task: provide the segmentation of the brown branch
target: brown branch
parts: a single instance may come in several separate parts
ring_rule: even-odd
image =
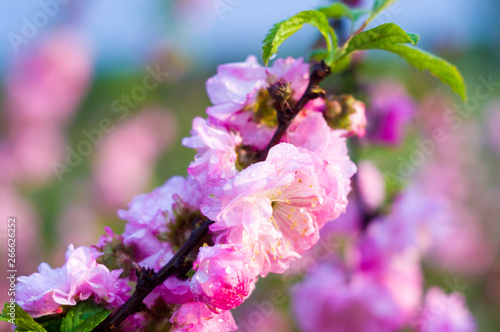
[[[188,239],[181,248],[177,251],[172,259],[157,273],[150,269],[142,269],[138,271],[138,280],[136,288],[133,294],[121,308],[102,322],[92,331],[115,331],[123,321],[132,314],[142,311],[143,307],[143,301],[154,289],[165,281],[169,277],[184,271],[183,263],[187,256],[200,242],[208,233],[209,227],[214,221],[206,220],[197,228],[193,231]]]
[[[290,107],[286,99],[280,97],[280,91],[275,91],[281,87],[275,87],[279,82],[272,85],[269,89],[270,94],[275,100],[275,105],[277,113],[278,123],[278,127],[273,137],[265,149],[258,155],[258,161],[263,161],[266,159],[270,149],[279,143],[282,138],[295,117],[303,108],[308,102],[321,96],[324,96],[324,91],[319,88],[319,83],[331,73],[331,69],[323,61],[313,67],[308,86],[306,90],[294,107]]]

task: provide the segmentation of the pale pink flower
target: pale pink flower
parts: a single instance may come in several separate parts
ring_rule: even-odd
[[[229,244],[217,244],[212,247],[207,246],[201,247],[193,267],[196,272],[191,280],[191,291],[203,302],[209,304],[219,309],[226,310],[233,309],[240,305],[250,294],[254,287],[259,272],[255,268],[251,263],[251,253],[240,246]]]
[[[174,332],[211,332],[215,331],[222,332],[236,331],[237,327],[229,310],[216,313],[208,308],[206,304],[198,302],[191,302],[182,305],[174,312],[170,320],[174,324],[173,329]]]
[[[62,312],[61,305],[75,305],[76,303],[74,299],[69,298],[70,286],[69,275],[64,267],[53,269],[46,263],[41,263],[38,268],[38,272],[28,276],[21,276],[17,278],[18,283],[16,288],[16,301],[22,308],[34,318],[46,315],[54,314]]]
[[[193,121],[192,137],[184,138],[182,142],[184,146],[198,150],[194,161],[188,166],[188,173],[196,179],[200,183],[200,187],[204,188],[209,182],[229,179],[237,173],[236,163],[237,159],[236,147],[242,143],[241,136],[229,132],[224,128],[217,127],[209,124],[207,120],[197,117]]]
[[[61,268],[51,269],[48,264],[42,263],[39,267],[39,272],[26,277],[24,276],[18,277],[16,299],[19,305],[33,317],[38,317],[62,312],[62,306],[71,305],[76,305],[77,301],[83,301],[92,296],[95,301],[99,302],[103,301],[112,306],[120,306],[126,301],[130,288],[124,279],[119,279],[122,269],[110,271],[106,266],[96,263],[96,259],[100,254],[95,249],[84,247],[74,248],[70,245],[66,254],[66,262]]]
[[[336,175],[336,182],[332,183],[332,194],[335,194],[337,201],[345,207],[347,204],[347,196],[350,191],[350,179],[356,171],[356,167],[348,155],[346,140],[342,135],[342,131],[336,130],[331,130],[327,123],[320,112],[310,111],[307,110],[300,113],[288,129],[286,134],[283,140],[296,146],[308,149],[327,162],[327,168],[329,172]]]
[[[244,63],[234,63],[218,66],[217,74],[207,81],[207,92],[213,105],[207,108],[207,114],[221,124],[242,134],[243,144],[255,146],[260,149],[264,148],[269,141],[277,124],[273,102],[266,90],[271,84],[278,80],[290,82],[292,93],[291,98],[297,101],[301,96],[308,85],[309,71],[309,65],[303,63],[302,59],[289,58],[276,60],[272,67],[267,68],[258,64],[257,59],[253,56],[249,56]]]
[[[66,254],[66,259],[65,268],[68,274],[70,282],[70,298],[77,298],[81,301],[88,299],[92,295],[96,301],[103,300],[113,306],[120,306],[127,300],[130,289],[125,279],[119,279],[122,269],[110,271],[105,265],[97,263],[96,260],[101,254],[95,249],[83,246],[75,249],[70,245]]]
[[[448,295],[444,293],[441,289],[434,287],[427,291],[424,307],[422,311],[413,322],[414,327],[420,332],[441,332],[445,331],[462,332],[472,332],[477,331],[477,327],[474,318],[469,311],[464,298],[462,294],[456,292]]]
[[[336,190],[339,174],[331,172],[328,168],[328,164],[315,154],[306,149],[301,149],[286,143],[281,143],[271,149],[266,161],[253,164],[238,174],[225,185],[219,202],[215,199],[208,199],[202,204],[201,212],[217,222],[211,227],[212,231],[225,231],[221,236],[224,242],[239,244],[243,242],[251,247],[256,258],[262,266],[261,276],[269,272],[282,273],[288,266],[288,261],[300,257],[300,254],[312,247],[318,240],[320,230],[327,221],[336,218],[345,208],[346,201],[338,198]]]
[[[145,227],[149,229],[155,234],[166,231],[168,222],[172,222],[176,217],[173,210],[181,203],[184,206],[192,208],[194,210],[198,209],[201,201],[201,193],[197,181],[190,177],[186,178],[179,176],[174,176],[167,181],[161,186],[155,189],[150,193],[136,196],[129,205],[129,210],[119,210],[117,215],[121,218],[128,221],[124,235],[127,236],[137,230]]]
[[[385,288],[372,279],[363,275],[354,275],[349,278],[341,266],[323,264],[313,273],[307,276],[305,280],[292,289],[292,310],[301,330],[307,332],[339,332],[343,331],[356,332],[390,332],[397,331],[401,326],[400,310],[394,302],[389,293]]]

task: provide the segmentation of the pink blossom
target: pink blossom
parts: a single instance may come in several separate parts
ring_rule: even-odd
[[[207,108],[207,115],[229,128],[241,133],[244,144],[254,146],[261,149],[267,145],[277,124],[273,102],[267,91],[270,84],[278,80],[282,80],[290,82],[292,90],[291,98],[295,101],[299,99],[307,87],[309,74],[309,65],[303,63],[302,59],[297,60],[290,58],[276,60],[272,67],[266,68],[258,64],[257,59],[253,56],[249,56],[244,63],[234,63],[218,66],[217,74],[207,81],[207,92],[213,105]]]
[[[262,266],[261,276],[269,272],[282,273],[288,266],[288,261],[300,257],[300,254],[312,247],[318,240],[320,230],[327,221],[336,218],[345,209],[346,201],[338,198],[336,189],[339,182],[339,174],[331,172],[328,168],[328,164],[315,154],[306,149],[302,149],[286,143],[281,143],[271,149],[266,160],[249,166],[224,185],[221,201],[207,199],[202,205],[201,212],[217,222],[211,227],[212,231],[224,231],[221,236],[229,243],[239,244],[243,242],[251,247],[256,258]]]
[[[192,137],[183,139],[183,145],[197,150],[197,154],[194,160],[188,168],[188,173],[196,179],[200,184],[200,188],[205,188],[206,184],[213,181],[226,180],[233,176],[237,173],[236,165],[237,157],[236,148],[242,141],[240,136],[236,134],[228,132],[225,128],[218,128],[209,124],[207,120],[197,117],[193,121]]]
[[[172,221],[176,218],[174,211],[179,202],[184,205],[193,209],[198,209],[201,199],[201,194],[197,181],[190,177],[186,178],[179,176],[174,176],[159,187],[155,189],[150,193],[136,196],[129,205],[129,210],[118,210],[118,216],[123,219],[129,221],[126,227],[125,236],[134,232],[136,229],[146,227],[156,234],[167,230],[167,223]]]
[[[440,288],[434,287],[427,291],[424,307],[421,313],[418,315],[413,323],[415,328],[420,332],[441,332],[445,331],[462,332],[473,332],[478,330],[474,319],[468,310],[463,296],[459,293],[445,294]]]
[[[87,299],[92,295],[98,301],[103,300],[113,306],[120,306],[127,300],[130,289],[125,280],[119,279],[122,269],[110,271],[105,265],[96,263],[96,258],[101,255],[94,249],[82,246],[74,250],[71,244],[66,255],[66,262],[65,267],[70,279],[70,298],[77,298],[82,301]]]
[[[387,332],[396,331],[402,324],[399,310],[387,290],[372,279],[362,275],[354,275],[349,279],[345,271],[339,266],[323,264],[315,272],[307,276],[305,280],[297,285],[292,291],[292,309],[301,330],[307,332],[338,332],[342,331],[357,332],[371,331],[376,332]]]
[[[415,111],[415,104],[402,85],[391,81],[382,81],[372,85],[370,90],[371,100],[367,113],[368,118],[367,139],[374,142],[392,145],[398,145],[403,136],[403,127],[413,118]]]
[[[113,306],[120,306],[126,301],[130,288],[124,279],[119,279],[122,269],[110,271],[106,266],[96,263],[96,258],[100,255],[96,250],[86,247],[80,247],[75,250],[71,244],[66,254],[66,262],[61,268],[51,269],[48,264],[42,263],[39,267],[39,272],[26,277],[18,277],[17,296],[17,303],[33,317],[37,317],[62,312],[61,306],[74,305],[79,301],[87,300],[91,295],[97,303],[101,301]]]
[[[297,117],[288,129],[284,141],[299,147],[305,148],[313,152],[327,162],[327,168],[329,172],[336,175],[336,182],[332,183],[332,195],[335,194],[337,201],[345,206],[347,203],[347,196],[350,191],[350,179],[356,171],[356,167],[348,155],[348,151],[346,143],[346,139],[342,136],[342,132],[338,130],[331,130],[320,112],[308,111],[303,111]]]
[[[182,305],[174,312],[170,320],[174,325],[173,332],[211,332],[215,331],[222,332],[234,331],[238,329],[229,310],[216,313],[208,308],[206,304],[198,302],[191,302]]]
[[[201,248],[193,267],[196,272],[191,280],[191,291],[203,302],[223,310],[233,309],[240,305],[249,295],[253,289],[258,273],[250,262],[252,255],[240,246],[228,244],[217,244],[212,247],[205,246]]]
[[[18,285],[17,283],[16,301],[23,309],[33,317],[38,317],[62,312],[61,306],[66,305],[75,305],[76,303],[74,299],[69,298],[70,284],[69,275],[64,267],[53,269],[46,263],[41,263],[38,268],[38,272],[26,277],[26,276],[17,277]]]

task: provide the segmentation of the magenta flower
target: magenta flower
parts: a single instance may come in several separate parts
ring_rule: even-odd
[[[209,304],[216,308],[224,310],[234,309],[242,303],[249,295],[253,289],[258,273],[250,262],[251,254],[240,246],[228,244],[217,244],[212,247],[205,246],[201,248],[193,267],[196,272],[191,280],[191,291],[203,302]]]
[[[175,311],[170,320],[174,325],[173,332],[211,332],[215,331],[222,332],[236,331],[237,327],[232,316],[230,311],[221,311],[220,313],[216,313],[208,308],[206,304],[197,302],[190,302],[181,306]]]
[[[62,306],[76,305],[77,301],[83,301],[92,296],[95,302],[103,301],[112,306],[120,306],[126,301],[130,288],[124,279],[119,279],[122,269],[110,271],[106,266],[96,263],[96,258],[100,255],[96,250],[86,247],[80,247],[75,250],[71,244],[66,254],[66,262],[61,268],[51,269],[48,264],[42,263],[39,267],[39,272],[28,276],[18,277],[17,294],[17,303],[33,317],[38,317],[62,312]]]
[[[367,139],[374,142],[391,145],[397,145],[403,137],[403,130],[405,125],[413,118],[415,111],[415,104],[402,85],[391,81],[378,82],[371,87],[370,96],[371,94],[371,103],[367,111],[368,121],[369,125],[367,129]]]

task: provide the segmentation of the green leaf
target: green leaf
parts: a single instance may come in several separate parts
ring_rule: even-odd
[[[319,62],[325,59],[328,55],[328,51],[325,49],[314,49],[310,52],[309,57],[309,58],[315,61]]]
[[[37,318],[34,320],[49,332],[60,332],[60,327],[65,314],[58,314],[56,315],[44,316]]]
[[[466,98],[466,86],[463,78],[457,68],[446,61],[434,55],[428,53],[419,49],[403,45],[384,45],[379,48],[396,54],[420,70],[427,70],[434,76],[440,79],[444,83],[450,86],[454,92],[456,92],[464,101]]]
[[[346,17],[350,19],[353,19],[353,15],[350,8],[346,5],[342,3],[338,2],[328,6],[321,7],[317,10],[322,13],[328,18],[341,19],[339,18]]]
[[[387,45],[411,43],[415,46],[419,39],[418,35],[406,33],[404,30],[395,24],[391,23],[387,23],[366,31],[360,33],[352,38],[349,42],[345,52],[347,53],[351,53],[356,50],[362,50],[378,48]]]
[[[62,321],[61,328],[61,332],[87,332],[91,331],[96,327],[112,312],[102,307],[91,302],[81,302],[70,309],[65,316]]]
[[[338,73],[343,71],[347,69],[351,63],[351,57],[349,56],[345,56],[335,63],[335,65],[331,67],[331,72],[334,73]]]
[[[275,24],[266,36],[263,42],[262,50],[264,63],[267,65],[268,62],[278,51],[279,46],[287,39],[303,27],[304,24],[310,24],[318,29],[326,40],[328,54],[329,54],[327,62],[333,60],[333,51],[337,46],[337,39],[334,32],[330,27],[326,16],[321,12],[313,10],[306,11],[303,11],[284,21]]]
[[[16,331],[26,331],[43,332],[47,332],[42,326],[35,322],[33,318],[21,308],[18,304],[12,303],[5,303],[4,308],[0,316],[0,321],[5,321],[17,325]]]
[[[345,17],[350,19],[355,22],[361,16],[369,13],[369,11],[360,9],[353,9],[342,3],[336,2],[329,6],[319,7],[318,11],[322,12],[327,18],[331,18],[338,19]]]
[[[371,16],[370,17],[371,19],[378,15],[379,13],[388,7],[396,1],[397,0],[376,0],[373,7]]]

